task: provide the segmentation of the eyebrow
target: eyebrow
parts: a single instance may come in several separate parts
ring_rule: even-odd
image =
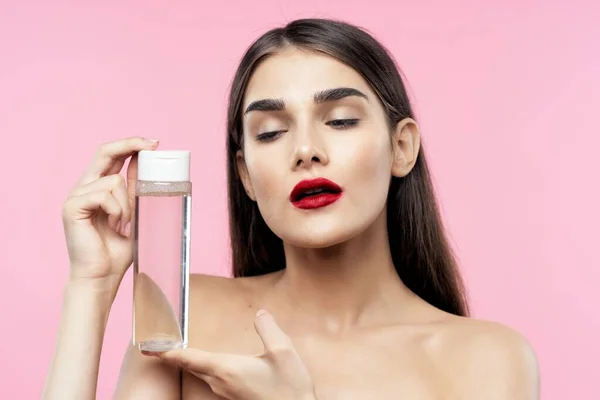
[[[342,87],[340,88],[328,89],[315,93],[313,99],[316,104],[321,104],[326,102],[337,101],[347,97],[354,96],[363,98],[368,101],[367,95],[360,91],[353,88]],[[252,111],[281,111],[285,110],[285,102],[281,99],[263,99],[254,101],[249,104],[244,113],[246,114]]]

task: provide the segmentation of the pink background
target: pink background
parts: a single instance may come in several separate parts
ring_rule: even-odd
[[[227,87],[245,46],[265,30],[300,16],[338,17],[367,27],[393,52],[407,76],[427,145],[444,214],[467,281],[475,316],[508,324],[527,336],[540,356],[543,399],[600,399],[598,388],[600,349],[599,241],[600,201],[597,154],[600,147],[600,7],[593,1],[486,2],[476,1],[269,1],[168,2],[164,1],[13,1],[0,1],[0,108],[2,216],[0,220],[1,263],[2,351],[0,399],[39,399],[55,338],[62,291],[68,268],[60,217],[61,203],[99,143],[135,134],[162,139],[162,149],[191,149],[195,188],[193,228],[193,271],[226,274],[228,265],[225,197],[224,122]],[[124,280],[109,321],[101,365],[98,399],[110,399],[131,328],[131,270]]]

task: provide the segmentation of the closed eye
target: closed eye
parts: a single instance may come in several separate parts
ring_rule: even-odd
[[[340,129],[349,128],[358,124],[359,120],[357,117],[352,119],[335,119],[327,122],[326,125],[333,127],[335,129]],[[285,132],[285,130],[281,130],[275,131],[264,132],[256,136],[256,140],[260,141],[265,142],[271,141],[275,139],[281,134]]]
[[[259,134],[256,136],[256,140],[261,141],[267,142],[273,140],[279,136],[280,134],[284,132],[285,131],[279,130],[281,131],[272,131],[266,132]]]
[[[357,125],[359,121],[359,119],[355,118],[353,119],[338,119],[332,120],[327,122],[326,125],[330,126],[336,129],[340,129],[347,128]]]

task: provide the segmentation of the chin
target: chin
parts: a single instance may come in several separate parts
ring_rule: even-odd
[[[287,226],[285,230],[274,231],[282,240],[286,244],[296,247],[314,249],[321,249],[335,246],[348,241],[359,234],[362,230],[355,227],[341,226],[341,224],[331,223],[327,224],[319,224],[319,226],[297,226],[292,232]]]
[[[381,210],[374,207],[366,209],[364,206],[361,210],[349,208],[343,209],[324,209],[319,212],[311,212],[298,214],[297,210],[290,214],[287,210],[279,210],[275,213],[263,215],[265,222],[272,232],[287,245],[300,248],[313,249],[324,249],[339,245],[349,241],[369,230],[382,214]],[[280,218],[272,218],[276,215]]]

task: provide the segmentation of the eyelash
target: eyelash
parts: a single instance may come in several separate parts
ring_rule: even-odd
[[[325,124],[334,127],[334,129],[342,129],[354,126],[358,124],[359,120],[360,119],[354,118],[350,119],[336,119],[328,122]]]
[[[331,120],[325,124],[332,127],[335,129],[346,129],[357,125],[360,120],[355,118],[353,119],[339,119]],[[259,141],[269,141],[274,139],[280,134],[285,131],[275,131],[265,132],[257,135],[256,139]]]

